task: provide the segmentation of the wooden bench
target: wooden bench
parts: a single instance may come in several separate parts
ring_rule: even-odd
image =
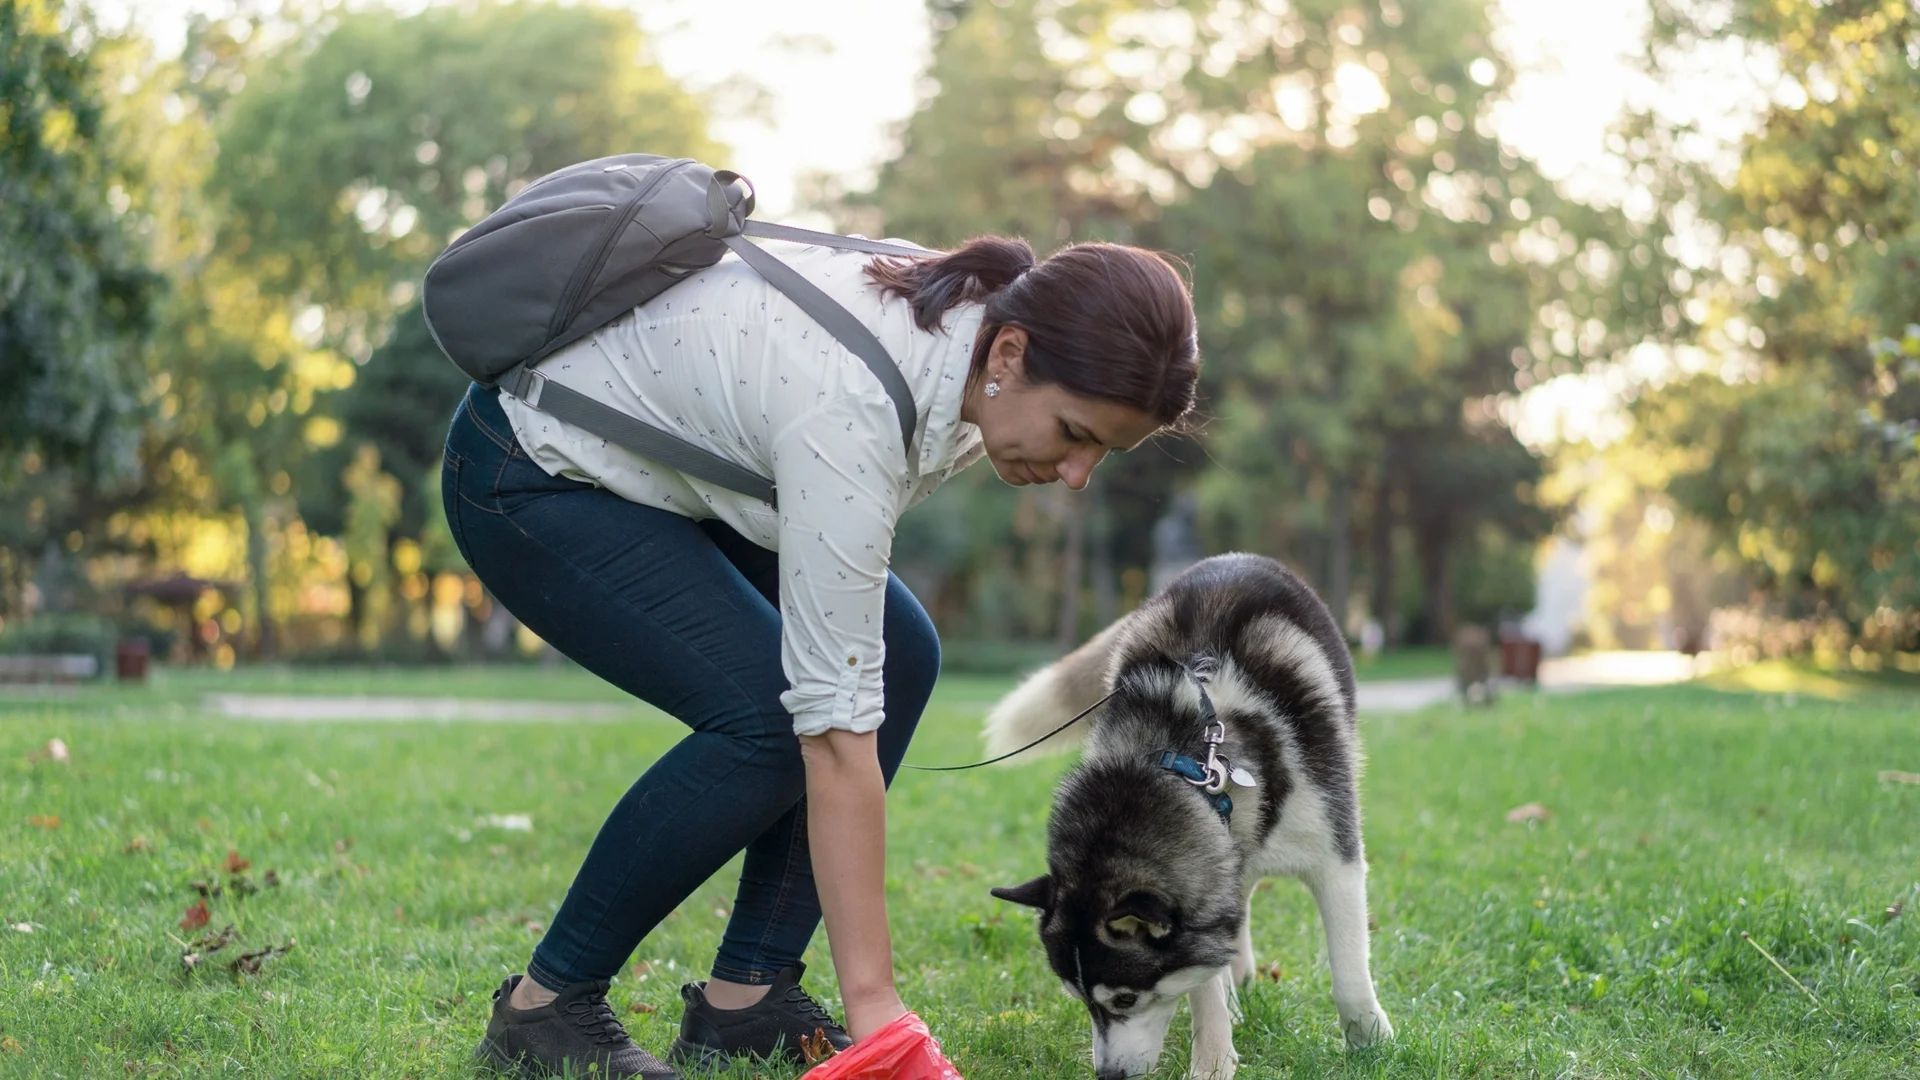
[[[90,654],[23,654],[19,655],[0,655],[0,683],[71,683],[93,678],[99,674],[100,666],[98,658]]]

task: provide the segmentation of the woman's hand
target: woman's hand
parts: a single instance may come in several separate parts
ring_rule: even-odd
[[[821,735],[800,737],[807,783],[809,841],[813,870],[850,1035],[857,1041],[907,1012],[894,985],[884,888],[885,848],[885,785],[877,758],[875,734],[832,730]]]

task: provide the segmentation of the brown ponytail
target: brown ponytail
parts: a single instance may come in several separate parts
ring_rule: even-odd
[[[985,236],[970,240],[956,250],[939,256],[912,260],[882,258],[871,261],[866,268],[867,277],[884,290],[908,300],[920,328],[929,332],[936,331],[945,312],[960,302],[982,303],[1036,265],[1032,248],[1022,239]]]
[[[987,236],[976,238],[947,254],[914,260],[874,259],[865,270],[875,285],[908,301],[922,330],[934,331],[947,310],[962,302],[984,303],[985,311],[972,356],[972,377],[983,371],[994,338],[1003,326],[1019,326],[1028,333],[1025,376],[1039,385],[1056,384],[1078,396],[1111,401],[1150,413],[1163,427],[1177,424],[1193,406],[1200,365],[1195,318],[1187,286],[1169,260],[1153,252],[1117,244],[1087,243],[1065,247],[1037,265],[1025,240]]]

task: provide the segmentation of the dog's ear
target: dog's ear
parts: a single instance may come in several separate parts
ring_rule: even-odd
[[[1045,911],[1052,907],[1054,890],[1051,875],[1043,875],[1022,884],[1009,887],[994,887],[990,894],[999,899]]]
[[[1106,924],[1108,930],[1115,935],[1126,937],[1145,936],[1156,940],[1165,937],[1172,932],[1174,921],[1172,906],[1168,898],[1156,892],[1136,891],[1123,898],[1108,914]]]

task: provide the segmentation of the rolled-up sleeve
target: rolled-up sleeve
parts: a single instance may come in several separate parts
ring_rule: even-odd
[[[780,699],[794,718],[797,735],[817,735],[833,728],[868,733],[883,722],[884,604],[891,545],[907,477],[894,408],[885,396],[853,395],[825,404],[785,424],[774,440],[773,471],[778,494],[783,667],[791,688]]]

